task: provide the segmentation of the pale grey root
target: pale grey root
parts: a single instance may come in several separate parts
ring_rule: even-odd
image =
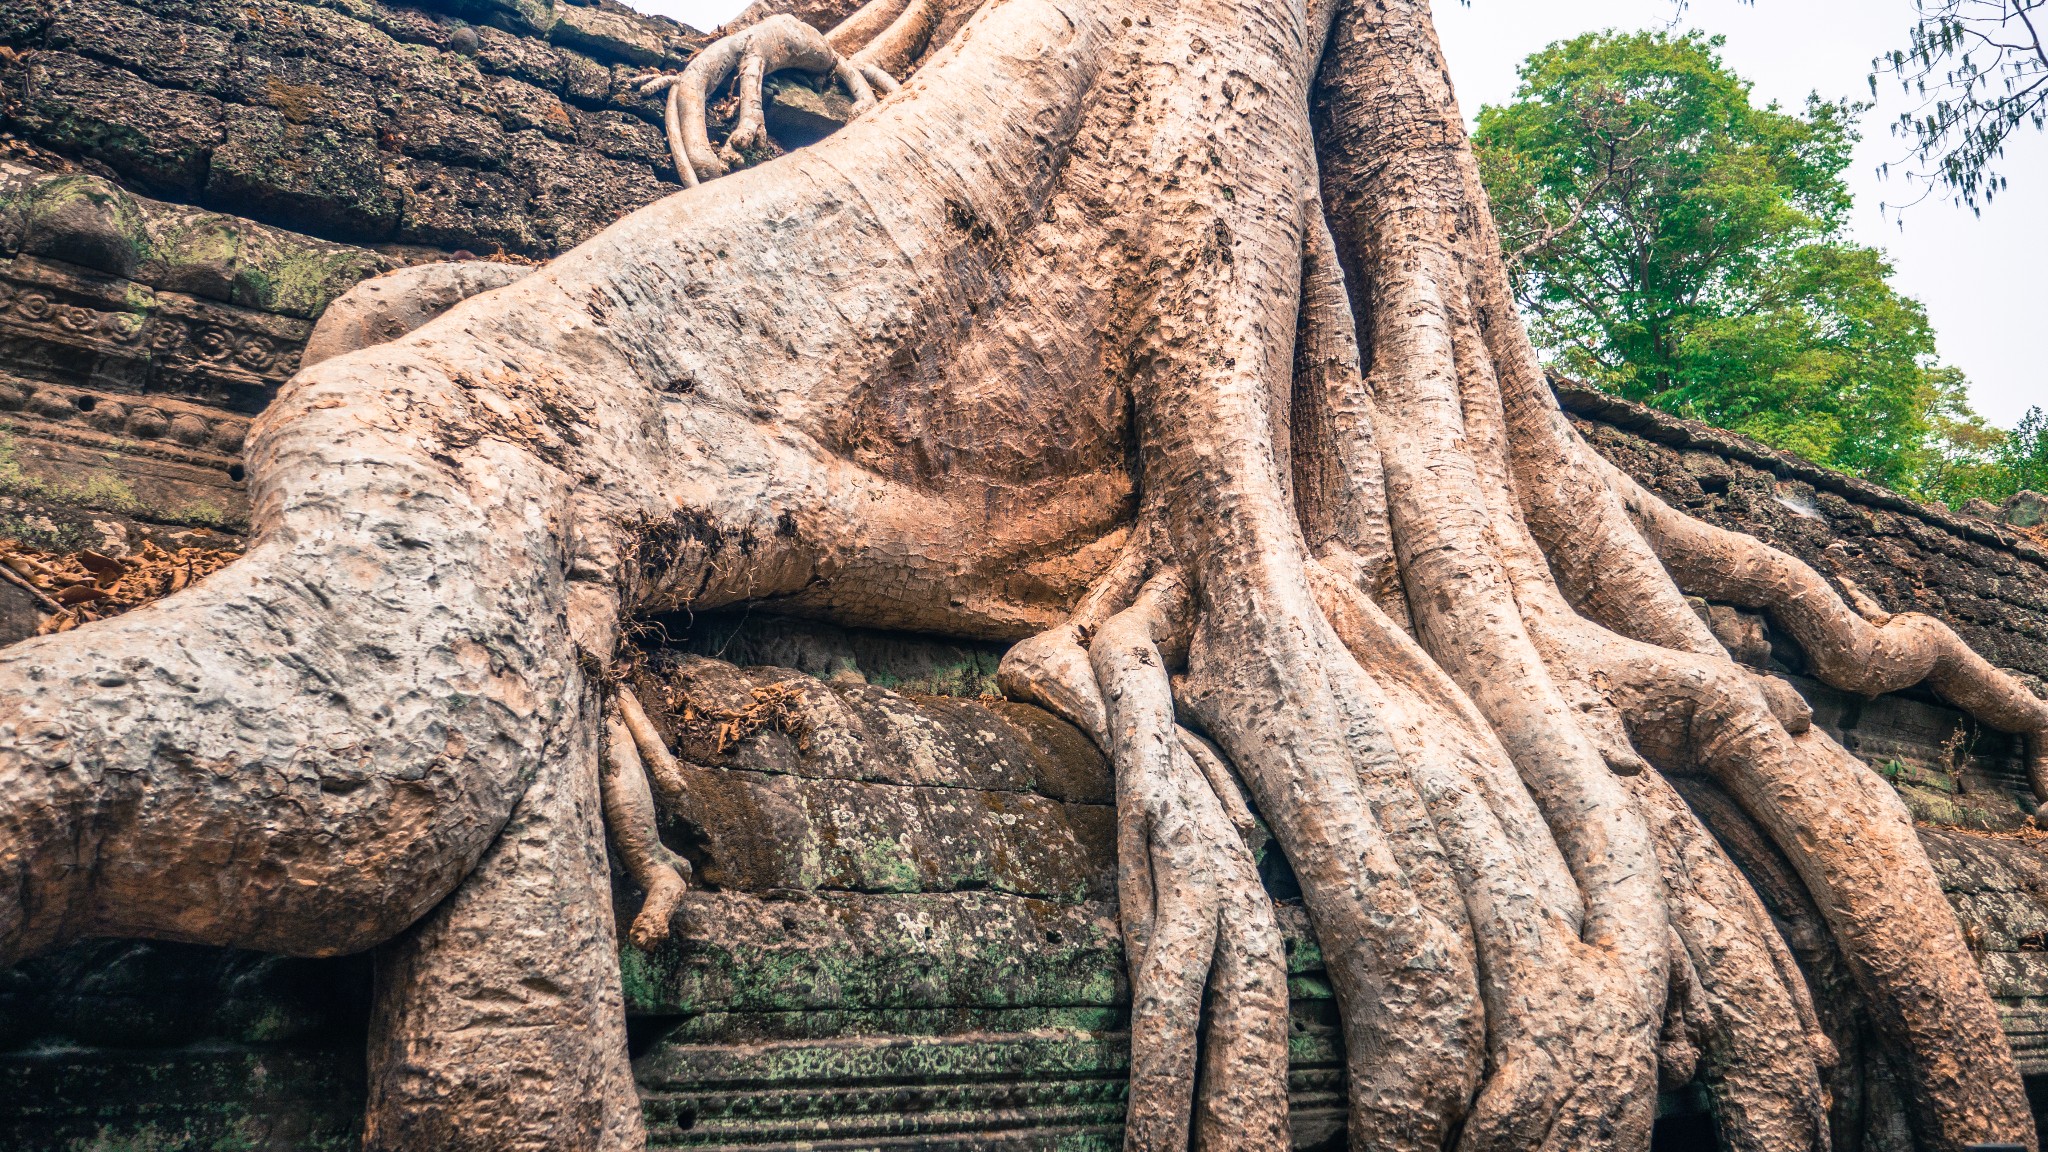
[[[633,1149],[644,1142],[626,1062],[603,833],[645,898],[628,946],[659,940],[687,876],[655,831],[686,776],[633,694],[599,684],[630,664],[621,636],[637,615],[762,603],[841,624],[1013,642],[999,681],[1086,730],[1116,765],[1120,905],[1134,990],[1130,1147],[1284,1147],[1287,995],[1278,933],[1246,839],[1263,821],[1294,868],[1338,1000],[1353,1148],[1644,1150],[1659,1085],[1698,1076],[1732,1148],[1824,1149],[1822,1073],[1835,1058],[1800,975],[1746,880],[1663,774],[1709,775],[1786,862],[1855,978],[1929,1149],[2036,1138],[1992,1004],[1897,797],[1776,684],[1736,664],[1686,605],[1688,591],[1769,611],[1808,647],[1826,679],[1865,692],[1926,681],[1984,722],[2029,736],[2041,788],[2044,706],[1930,620],[1892,616],[1759,543],[1698,524],[1604,469],[1562,418],[1521,325],[1425,0],[877,0],[809,9],[829,30],[763,8],[665,85],[682,193],[637,212],[530,275],[480,264],[410,270],[337,302],[306,361],[249,437],[253,540],[243,560],[159,604],[0,652],[0,960],[87,935],[140,935],[321,955],[388,942],[372,1063],[371,1147]],[[760,165],[762,81],[780,68],[836,78],[866,110],[829,139]],[[740,95],[734,136],[713,147],[703,106],[728,81]]]

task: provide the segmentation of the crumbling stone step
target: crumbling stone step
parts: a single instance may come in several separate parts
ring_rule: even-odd
[[[679,1016],[704,1011],[766,1011],[946,1007],[1109,1006],[1127,1003],[1128,993],[1114,904],[1102,902],[1076,904],[982,892],[921,894],[777,893],[695,892],[686,897],[675,922],[678,934],[650,954],[627,948],[622,953],[628,1012]]]
[[[688,830],[689,852],[702,880],[722,888],[756,891],[783,889],[883,892],[939,892],[979,889],[1072,902],[1109,899],[1114,893],[1114,808],[1105,804],[1067,804],[1029,792],[827,780],[684,765],[682,800],[668,815]]]
[[[201,1049],[116,1051],[90,1048],[0,1055],[0,1146],[19,1152],[98,1148],[289,1149],[293,1152],[342,1152],[359,1147],[364,1087],[360,1061],[338,1060],[325,1051]],[[133,1133],[134,1143],[108,1138],[111,1132]]]
[[[744,668],[694,655],[662,652],[634,683],[643,704],[678,757],[703,766],[825,779],[1031,792],[1065,802],[1107,804],[1113,799],[1109,765],[1085,735],[1038,709],[997,699],[960,699],[900,692],[871,683],[850,668],[828,682],[789,668]]]
[[[662,1046],[636,1064],[655,1145],[674,1147],[832,1147],[851,1139],[876,1148],[987,1147],[1119,1147],[1129,1060],[1127,1033],[1038,1031],[1027,1033],[994,1032],[745,1045]],[[1333,1027],[1298,1020],[1291,1057],[1290,1102],[1298,1146],[1313,1146],[1341,1129],[1344,1102],[1339,1045]]]

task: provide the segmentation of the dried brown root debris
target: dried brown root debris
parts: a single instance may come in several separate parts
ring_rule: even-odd
[[[167,550],[148,540],[135,552],[121,558],[92,550],[58,553],[29,548],[11,540],[0,540],[0,577],[31,593],[46,614],[38,629],[39,636],[67,631],[81,624],[114,616],[180,591],[239,558],[240,550],[189,547]]]

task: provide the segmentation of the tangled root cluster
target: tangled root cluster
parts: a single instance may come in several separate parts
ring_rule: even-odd
[[[0,651],[0,954],[19,955],[80,934],[156,935],[309,953],[399,941],[381,955],[369,1147],[630,1149],[645,1141],[625,1053],[602,829],[648,898],[629,934],[643,948],[664,936],[689,870],[655,834],[655,796],[684,786],[674,755],[622,680],[621,639],[641,615],[758,604],[850,625],[1013,640],[1000,682],[1089,732],[1116,765],[1119,902],[1134,991],[1129,1147],[1282,1149],[1286,1141],[1286,980],[1278,932],[1247,841],[1262,821],[1294,867],[1343,1017],[1352,1146],[1380,1149],[1646,1149],[1659,1085],[1703,1084],[1728,1147],[1757,1152],[1828,1148],[1839,1054],[1801,964],[1847,972],[1926,1148],[2035,1137],[1993,1005],[1896,794],[1820,729],[1794,692],[1732,660],[1688,604],[1689,595],[1769,612],[1832,684],[1872,693],[1922,681],[1984,722],[2026,738],[2038,797],[2048,801],[2048,706],[1926,616],[1886,614],[1790,556],[1686,517],[1600,461],[1561,415],[1521,323],[1424,0],[873,0],[822,33],[785,16],[740,29],[668,79],[671,147],[692,190],[641,211],[532,276],[507,278],[398,340],[331,356],[293,378],[249,440],[255,531],[248,556],[154,608]],[[704,100],[730,79],[742,98],[734,152],[758,133],[761,80],[780,67],[830,75],[873,109],[824,142],[738,173],[706,136]],[[775,711],[767,700],[737,716],[699,717],[715,741]]]

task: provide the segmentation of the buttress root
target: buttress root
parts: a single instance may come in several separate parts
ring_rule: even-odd
[[[2021,738],[2039,826],[2048,826],[2048,705],[2015,677],[1987,661],[1938,618],[1916,613],[1889,614],[1855,583],[1837,573],[1840,592],[1807,563],[1750,537],[1697,520],[1667,505],[1613,465],[1584,449],[1684,592],[1766,611],[1801,644],[1821,681],[1842,690],[1872,695],[1896,691],[1924,681],[1945,699],[1987,726]],[[1809,714],[1787,730],[1800,733],[1811,720]]]
[[[1132,984],[1132,1063],[1127,1148],[1139,1151],[1226,1148],[1277,1150],[1286,1147],[1286,993],[1284,952],[1270,900],[1259,882],[1251,847],[1260,831],[1229,767],[1211,745],[1177,723],[1169,668],[1184,657],[1193,605],[1186,584],[1170,569],[1150,578],[1133,597],[1127,590],[1129,571],[1113,571],[1102,587],[1116,592],[1088,599],[1076,620],[1015,646],[1005,659],[1000,679],[1009,695],[1040,702],[1087,730],[1111,757],[1116,774],[1120,911]]]

